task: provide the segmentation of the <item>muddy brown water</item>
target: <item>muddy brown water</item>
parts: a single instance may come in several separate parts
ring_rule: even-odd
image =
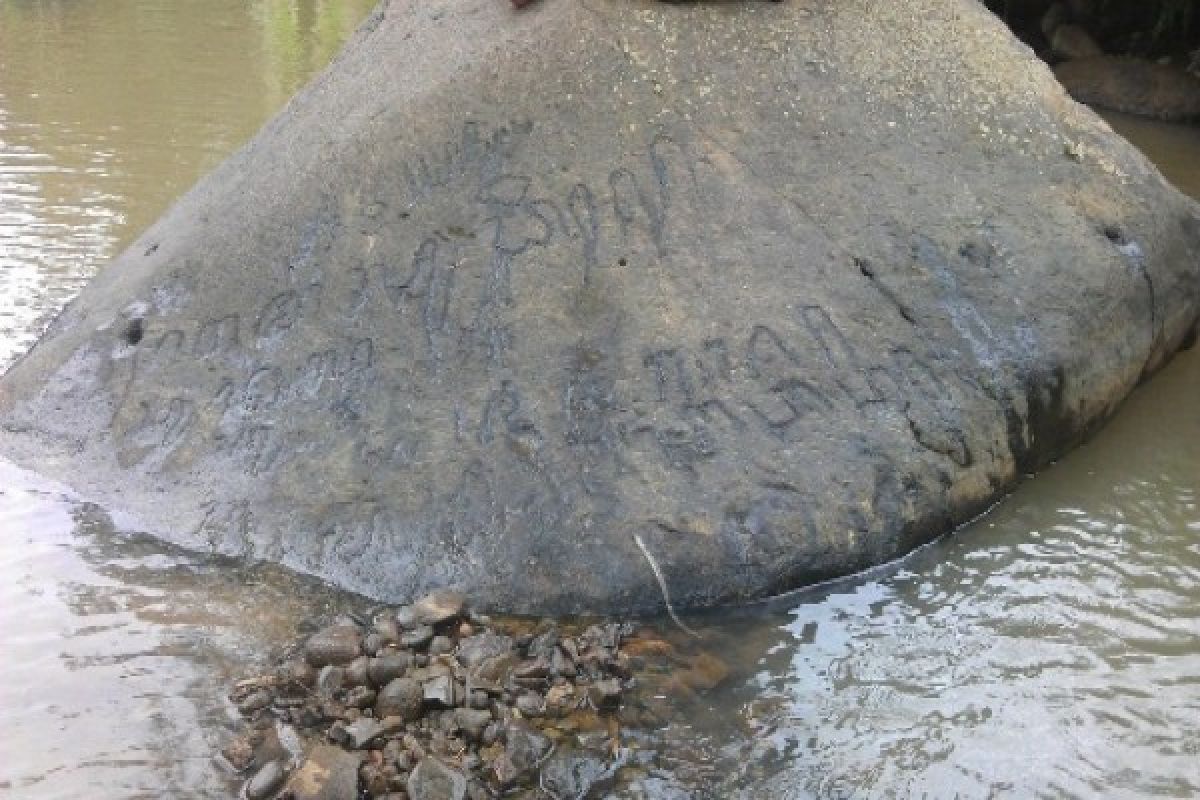
[[[876,573],[745,609],[693,617],[704,647],[728,661],[733,676],[712,692],[663,699],[667,729],[626,743],[650,753],[619,794],[630,797],[1191,797],[1200,790],[1200,354],[1191,351],[1141,389],[1100,436],[1021,488],[978,522]],[[130,526],[37,477],[0,461],[0,796],[19,798],[229,798],[237,786],[211,758],[236,721],[224,693],[230,681],[269,659],[312,619],[361,605],[364,600],[286,571],[189,553],[138,535]],[[106,0],[102,2],[0,0],[0,369],[36,338],[42,322],[176,196],[246,138],[325,62],[372,4],[369,0]],[[1200,198],[1200,130],[1112,115],[1111,125],[1145,149],[1174,183]]]

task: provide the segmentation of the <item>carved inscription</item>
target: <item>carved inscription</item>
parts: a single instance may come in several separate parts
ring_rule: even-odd
[[[697,347],[677,346],[644,349],[640,360],[643,412],[635,414],[626,411],[639,403],[617,395],[614,385],[593,377],[572,383],[566,395],[567,441],[571,445],[594,444],[616,435],[623,448],[642,448],[647,441],[654,443],[663,461],[672,468],[687,470],[719,454],[723,442],[734,441],[752,428],[786,441],[804,435],[835,413],[860,414],[874,404],[905,415],[917,443],[966,467],[971,463],[971,452],[957,423],[955,392],[930,365],[901,347],[865,356],[860,354],[829,314],[817,305],[797,309],[792,334],[785,336],[775,325],[752,325],[742,339],[710,338]]]
[[[672,257],[673,222],[687,206],[693,159],[670,136],[653,137],[643,154],[586,179],[522,174],[510,161],[533,127],[519,124],[488,135],[472,124],[445,152],[414,159],[402,167],[399,180],[414,205],[398,217],[412,227],[388,232],[381,203],[363,204],[365,220],[341,221],[325,210],[305,230],[271,290],[194,323],[157,321],[137,350],[115,419],[121,464],[160,468],[177,454],[217,452],[248,477],[268,477],[298,457],[296,441],[350,442],[337,456],[352,462],[358,500],[322,508],[310,566],[366,560],[422,518],[447,549],[472,558],[474,543],[503,529],[512,504],[530,519],[558,519],[574,492],[621,502],[606,476],[651,463],[657,474],[684,481],[730,462],[721,458],[744,437],[770,437],[782,447],[820,435],[836,415],[878,413],[904,416],[917,444],[964,467],[973,459],[957,420],[956,399],[965,389],[940,365],[897,346],[862,353],[843,322],[818,304],[797,300],[787,319],[746,324],[697,341],[627,343],[577,354],[555,396],[541,395],[506,358],[513,346],[512,311],[521,290],[544,278],[601,294],[609,272]],[[722,518],[722,542],[740,564],[784,559],[780,542],[799,531],[813,547],[821,546],[805,488],[755,475],[758,494]],[[256,532],[253,512],[244,506],[213,507],[203,527],[215,548],[253,554],[279,553],[281,541]],[[400,471],[420,485],[404,513],[373,491],[378,474]],[[327,264],[333,232],[351,228],[403,247],[364,248]],[[464,208],[422,217],[421,202],[449,186]],[[603,466],[593,474],[564,477],[562,449],[573,450],[578,463]],[[440,403],[448,410],[442,416],[419,408]],[[438,453],[429,441],[450,445],[451,453]]]

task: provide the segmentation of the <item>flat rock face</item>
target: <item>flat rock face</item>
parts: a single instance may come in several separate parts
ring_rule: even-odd
[[[548,0],[518,13],[499,0],[436,0],[382,5],[335,63],[239,153],[202,182],[83,292],[36,348],[0,381],[0,451],[137,517],[153,532],[189,544],[276,561],[398,603],[440,586],[468,590],[486,606],[516,611],[647,610],[663,605],[656,568],[679,607],[749,599],[889,560],[976,514],[1027,472],[1062,452],[1182,344],[1197,321],[1200,215],[1132,149],[1066,96],[1045,68],[974,0],[881,0],[697,4]]]

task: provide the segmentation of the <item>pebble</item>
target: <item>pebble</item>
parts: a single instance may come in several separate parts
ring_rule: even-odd
[[[410,629],[419,625],[418,618],[416,612],[412,606],[405,606],[397,609],[394,616],[394,620],[400,629]]]
[[[310,637],[304,648],[305,658],[310,665],[319,668],[328,665],[340,665],[348,663],[358,657],[361,653],[362,636],[357,627],[352,625],[340,624],[322,629]]]
[[[310,752],[304,762],[293,774],[285,786],[284,795],[290,795],[293,800],[358,800],[358,773],[361,757],[347,752],[336,746],[318,743]]]
[[[516,722],[512,722],[507,725],[504,732],[506,745],[505,754],[518,772],[524,772],[534,768],[550,750],[551,744],[549,739],[527,724]]]
[[[571,748],[557,750],[550,756],[542,767],[539,784],[550,797],[569,798],[586,798],[601,784],[611,779],[615,775],[617,765],[611,765],[602,754],[588,750]]]
[[[466,599],[462,593],[450,590],[437,590],[425,596],[413,604],[413,610],[419,623],[426,625],[435,626],[457,618],[465,613]]]
[[[363,643],[363,649],[367,656],[375,656],[385,644],[385,640],[377,633],[373,632],[365,636]]]
[[[420,715],[424,697],[421,685],[410,678],[395,678],[379,691],[375,705],[375,713],[377,717],[398,716],[407,721],[416,720]]]
[[[515,705],[516,709],[525,717],[534,717],[541,716],[545,710],[544,701],[539,695],[533,694],[523,694],[517,698]]]
[[[454,711],[454,717],[457,725],[470,740],[478,741],[482,738],[484,731],[488,724],[492,722],[491,712],[483,710],[461,708]]]
[[[399,625],[396,619],[395,615],[380,614],[373,620],[373,627],[375,635],[378,635],[383,643],[394,643],[398,642],[400,634]]]
[[[236,738],[221,751],[222,755],[236,772],[242,772],[249,768],[254,759],[255,753],[254,744],[244,735]]]
[[[325,696],[331,696],[336,692],[342,688],[345,682],[345,672],[343,668],[330,665],[322,668],[318,674],[316,680],[316,689],[319,694]]]
[[[279,682],[285,686],[291,684],[298,688],[311,688],[315,683],[317,673],[315,669],[304,660],[293,660],[284,663],[277,672]]]
[[[286,791],[297,800],[358,800],[365,797],[417,800],[474,800],[512,789],[528,790],[544,784],[554,796],[582,797],[615,773],[617,766],[606,754],[612,745],[626,685],[637,662],[621,649],[632,627],[596,624],[575,635],[575,628],[543,620],[532,634],[514,635],[494,629],[487,618],[468,613],[466,600],[459,592],[433,592],[407,608],[372,610],[362,618],[343,618],[319,630],[303,644],[303,658],[286,661],[267,676],[240,681],[230,695],[249,719],[287,719],[337,744],[319,744],[287,783]],[[273,796],[287,776],[284,762],[271,762],[248,781],[245,788],[273,785],[261,797]],[[723,679],[720,660],[672,658],[702,682]],[[234,769],[253,769],[256,748],[232,743],[223,752]]]
[[[405,648],[420,649],[424,648],[434,637],[434,633],[432,627],[425,625],[421,625],[402,634],[400,638],[400,645]]]
[[[272,795],[283,783],[287,776],[282,761],[275,760],[269,762],[259,769],[257,773],[247,782],[244,792],[247,800],[264,800]]]
[[[406,787],[410,800],[464,800],[467,792],[467,779],[463,774],[432,757],[426,757],[420,761],[409,776]]]
[[[425,682],[423,686],[423,696],[425,701],[436,708],[450,708],[456,705],[456,695],[454,679],[448,675],[442,675]]]
[[[352,661],[344,667],[344,686],[351,687],[365,686],[368,682],[368,667],[370,659],[365,656],[360,656]]]
[[[470,636],[459,641],[457,651],[457,657],[462,664],[468,667],[473,667],[488,659],[507,655],[514,650],[514,640],[510,637],[488,632],[484,632]]]
[[[243,714],[249,714],[267,707],[271,704],[273,698],[271,693],[265,690],[259,690],[249,695],[237,704],[238,710]]]
[[[383,732],[383,727],[376,719],[363,717],[344,727],[345,743],[357,751],[366,747]]]
[[[359,709],[363,709],[374,706],[377,694],[375,691],[365,686],[356,686],[347,692],[344,700],[345,705]]]
[[[610,708],[619,704],[622,689],[620,683],[616,678],[597,681],[589,686],[587,690],[588,697],[594,707],[598,708]]]
[[[408,652],[398,651],[384,653],[370,660],[367,669],[367,675],[371,684],[377,687],[383,686],[396,678],[403,676],[413,662],[412,656]]]

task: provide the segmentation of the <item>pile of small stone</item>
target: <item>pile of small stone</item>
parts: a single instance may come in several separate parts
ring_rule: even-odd
[[[368,619],[340,618],[312,635],[271,673],[237,683],[230,696],[251,729],[222,751],[230,767],[249,775],[242,793],[251,800],[279,797],[294,800],[354,800],[361,797],[394,800],[475,800],[506,794],[583,798],[612,780],[623,761],[617,714],[641,659],[621,649],[633,626],[616,623],[581,625],[571,630],[548,621],[524,631],[506,629],[468,610],[463,594],[439,590],[406,607],[375,610]],[[300,746],[281,741],[280,730],[319,735],[322,740],[295,769]]]

